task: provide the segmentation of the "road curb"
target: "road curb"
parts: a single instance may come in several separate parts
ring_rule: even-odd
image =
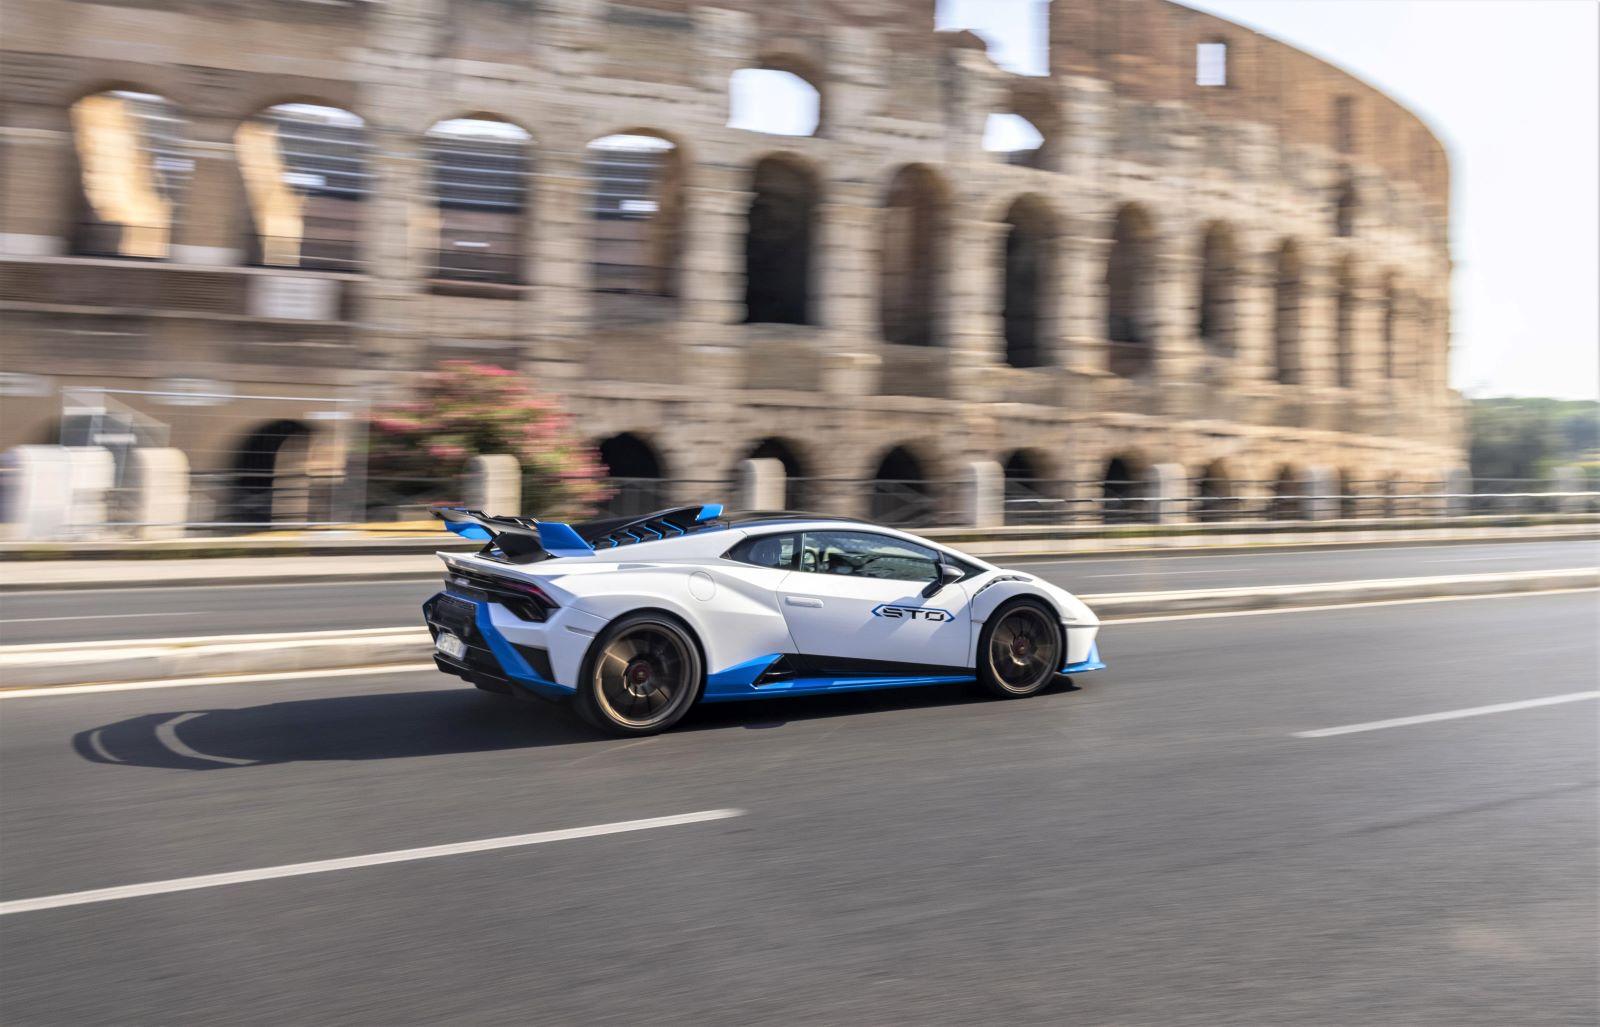
[[[32,688],[291,671],[315,671],[410,664],[428,660],[432,643],[425,628],[403,626],[391,628],[116,641],[53,643],[0,647],[0,679],[6,688]],[[1600,587],[1600,568],[1575,569],[1321,583],[1283,586],[1093,595],[1083,597],[1104,621],[1143,616],[1284,609],[1394,600],[1475,596]]]

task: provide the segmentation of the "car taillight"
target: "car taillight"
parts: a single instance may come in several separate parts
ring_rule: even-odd
[[[458,571],[447,576],[447,586],[472,598],[478,598],[503,605],[516,616],[527,621],[545,621],[551,612],[559,608],[559,604],[536,584],[482,573]]]

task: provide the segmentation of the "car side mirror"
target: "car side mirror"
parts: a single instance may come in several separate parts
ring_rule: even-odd
[[[957,567],[947,564],[939,563],[937,577],[924,588],[921,593],[923,598],[931,598],[948,586],[964,577],[964,572]]]

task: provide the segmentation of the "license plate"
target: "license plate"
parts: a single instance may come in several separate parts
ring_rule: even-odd
[[[460,659],[465,655],[466,645],[463,640],[453,634],[446,632],[441,632],[436,639],[436,650],[454,659]]]

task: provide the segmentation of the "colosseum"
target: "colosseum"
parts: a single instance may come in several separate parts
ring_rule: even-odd
[[[364,405],[402,395],[418,373],[453,358],[513,367],[565,401],[633,502],[720,496],[749,456],[783,461],[790,504],[910,521],[959,517],[962,490],[988,467],[1026,507],[1054,519],[1089,502],[1099,516],[1141,516],[1106,500],[1178,496],[1184,515],[1226,516],[1231,504],[1438,482],[1464,463],[1460,399],[1449,390],[1448,164],[1442,145],[1419,119],[1369,84],[1283,43],[1165,0],[1057,0],[1049,5],[1048,76],[1004,71],[972,32],[936,30],[933,0],[45,0],[8,0],[0,78],[0,292],[6,332],[3,444],[167,445],[185,452],[207,519],[246,515],[284,463],[339,478]],[[730,127],[730,81],[750,70],[791,74],[817,94],[816,129],[805,136]],[[1025,119],[1038,145],[985,149],[992,115]]]

